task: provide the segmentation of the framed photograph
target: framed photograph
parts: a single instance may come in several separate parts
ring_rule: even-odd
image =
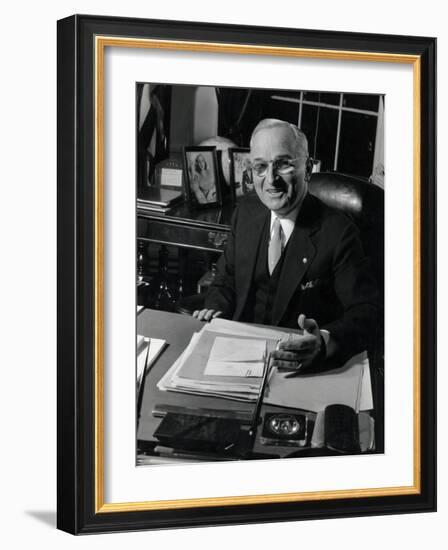
[[[231,148],[229,150],[231,185],[231,190],[233,201],[236,202],[242,197],[255,192],[251,165],[250,160],[250,148]]]
[[[219,180],[216,149],[215,147],[199,147],[184,147],[185,190],[188,202],[194,208],[201,208],[220,205],[222,203],[220,182]]]
[[[436,510],[436,363],[435,122],[436,40],[427,38],[77,15],[58,21],[58,528],[74,534],[422,512]],[[190,202],[165,209],[142,211],[137,204],[137,186],[150,184],[161,166],[172,180],[183,160]],[[221,204],[220,173],[236,199],[221,205],[219,219],[196,207]]]

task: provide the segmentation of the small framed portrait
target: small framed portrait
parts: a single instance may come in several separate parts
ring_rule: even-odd
[[[229,148],[230,170],[230,184],[233,201],[236,202],[244,196],[249,194],[254,193],[254,186],[252,170],[250,160],[250,148]]]
[[[185,188],[187,200],[192,207],[201,208],[222,205],[222,197],[218,172],[217,155],[216,148],[211,146],[196,146],[194,147],[184,147],[185,181]]]

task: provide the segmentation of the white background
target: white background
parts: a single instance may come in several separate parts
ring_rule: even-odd
[[[303,3],[282,1],[243,3],[239,0],[228,0],[220,4],[208,1],[186,2],[167,0],[163,2],[113,1],[91,1],[87,2],[59,3],[18,1],[3,10],[1,35],[2,83],[0,88],[1,172],[0,216],[2,261],[0,293],[1,333],[0,359],[2,376],[0,401],[1,467],[1,518],[0,539],[7,548],[25,548],[30,545],[49,548],[94,547],[106,543],[110,549],[128,545],[147,545],[153,548],[226,548],[257,544],[258,548],[273,548],[276,544],[311,545],[315,548],[388,548],[398,545],[407,549],[421,548],[431,542],[434,549],[446,545],[447,495],[447,468],[439,469],[439,513],[425,514],[201,529],[74,538],[55,530],[56,416],[56,302],[55,298],[56,272],[56,20],[73,13],[85,13],[280,26],[288,26],[355,31],[437,36],[439,40],[439,121],[448,121],[446,103],[441,102],[448,96],[448,43],[442,2],[428,0],[424,3],[412,1],[395,5],[389,1],[378,0],[370,6],[347,0]],[[440,153],[439,235],[447,235],[448,223],[444,210],[448,205],[448,192],[442,178],[448,140],[446,125],[440,126],[438,149]],[[439,411],[439,464],[448,464],[446,436],[448,410],[443,390],[447,385],[447,372],[442,358],[439,373],[440,400]],[[446,333],[447,323],[443,308],[447,301],[446,284],[439,289],[440,335]],[[448,280],[448,258],[442,252],[443,240],[440,236],[439,257],[439,281]]]

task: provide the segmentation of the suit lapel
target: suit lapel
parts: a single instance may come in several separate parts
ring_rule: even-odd
[[[264,227],[270,218],[270,211],[261,205],[254,209],[245,221],[243,229],[237,237],[238,247],[237,255],[236,286],[236,292],[238,299],[234,319],[239,319],[244,309],[250,288],[253,281],[253,275],[258,255]]]
[[[272,324],[276,325],[280,322],[286,311],[293,295],[301,282],[314,258],[316,253],[316,249],[312,241],[311,236],[317,228],[319,224],[319,217],[313,197],[307,195],[304,200],[296,221],[295,228],[290,238],[285,252],[285,256],[278,284],[276,298],[273,306],[272,319]]]

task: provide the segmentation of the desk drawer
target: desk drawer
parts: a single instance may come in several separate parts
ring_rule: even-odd
[[[205,228],[188,225],[182,225],[164,220],[162,221],[140,217],[138,219],[138,238],[154,242],[203,250],[212,251],[223,251],[228,237],[228,231],[220,229],[215,229]]]

